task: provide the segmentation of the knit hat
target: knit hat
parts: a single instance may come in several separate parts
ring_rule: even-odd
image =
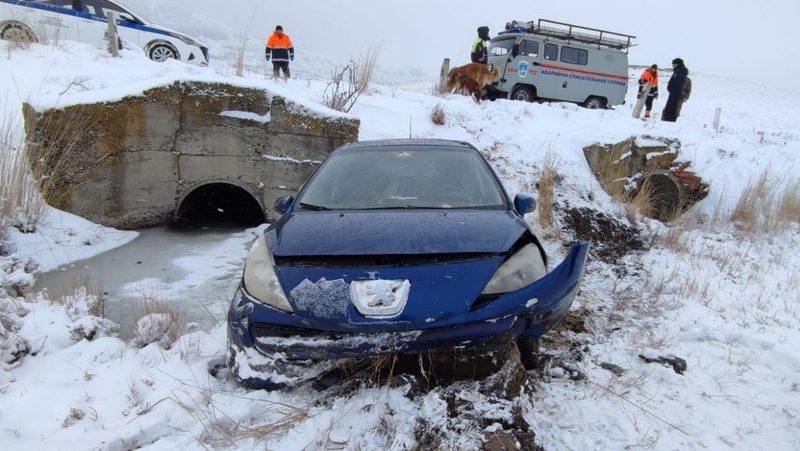
[[[477,31],[479,34],[484,33],[489,33],[489,27],[487,26],[481,26],[477,28]]]
[[[277,31],[283,31],[283,27],[281,25],[277,25],[275,29]]]
[[[657,70],[658,70],[658,68],[656,64],[654,64],[650,66],[650,69]]]
[[[682,65],[684,64],[684,61],[680,58],[676,58],[672,60],[672,64],[675,65],[675,64]]]

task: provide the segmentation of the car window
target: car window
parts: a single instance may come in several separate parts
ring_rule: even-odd
[[[83,2],[88,9],[90,13],[100,16],[105,16],[107,12],[114,12],[117,16],[121,13],[126,13],[128,12],[116,5],[106,1],[102,0],[83,0]]]
[[[521,42],[520,49],[520,55],[531,56],[538,56],[539,52],[539,41],[533,41],[525,39]]]
[[[544,58],[547,60],[556,61],[558,58],[558,47],[556,44],[546,43],[544,50]]]
[[[510,52],[512,47],[515,42],[515,39],[500,39],[502,40],[491,41],[489,47],[489,54],[498,56],[501,55],[505,55]]]
[[[480,155],[474,152],[456,148],[394,146],[390,147],[357,149],[333,154],[320,168],[301,193],[299,203],[301,208],[350,209],[438,208],[482,208],[505,209],[506,201],[496,178]]]
[[[564,45],[561,50],[561,61],[567,63],[584,65],[588,65],[588,51],[584,49],[580,49]]]

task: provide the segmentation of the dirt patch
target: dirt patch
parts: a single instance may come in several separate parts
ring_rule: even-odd
[[[578,208],[569,207],[562,213],[565,224],[564,230],[573,232],[578,240],[591,240],[590,255],[606,262],[614,264],[623,256],[629,253],[642,250],[646,247],[640,236],[640,230],[633,226],[627,225],[601,212],[584,207]]]

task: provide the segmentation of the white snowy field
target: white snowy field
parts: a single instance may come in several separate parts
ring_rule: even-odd
[[[627,105],[604,111],[588,110],[569,104],[530,104],[501,100],[476,104],[468,97],[433,94],[435,80],[405,85],[406,78],[373,87],[350,112],[361,120],[360,139],[427,137],[467,140],[484,152],[512,195],[521,191],[534,193],[548,155],[555,156],[560,177],[555,194],[559,206],[588,207],[638,230],[645,247],[612,263],[592,258],[572,312],[586,327],[552,331],[543,350],[549,357],[543,373],[531,372],[523,393],[511,400],[500,399],[471,381],[420,393],[409,384],[319,391],[307,386],[280,392],[249,391],[208,370],[222,363],[225,346],[224,317],[215,328],[187,331],[170,346],[117,338],[113,321],[91,315],[94,296],[83,291],[68,299],[48,300],[34,285],[37,272],[93,255],[135,239],[136,233],[111,230],[52,209],[34,233],[24,234],[10,227],[0,260],[0,309],[0,446],[5,450],[64,449],[120,450],[135,449],[475,449],[520,413],[545,450],[644,449],[800,449],[800,227],[796,216],[775,226],[750,228],[732,219],[733,210],[749,183],[766,174],[771,195],[797,198],[800,151],[800,94],[770,89],[710,75],[692,74],[693,94],[677,123],[634,120],[630,113],[638,72],[633,70]],[[204,69],[175,62],[156,64],[129,50],[116,59],[84,45],[72,43],[17,49],[0,41],[0,102],[14,127],[22,127],[20,102],[51,106],[115,99],[179,79],[217,80],[265,88],[320,110],[326,79],[298,78],[283,83],[252,76],[235,79],[225,61]],[[643,135],[681,140],[680,158],[710,184],[710,195],[671,225],[629,216],[625,208],[603,192],[584,159],[582,148],[593,143],[612,143]],[[543,229],[534,213],[527,216],[554,262],[563,257],[563,243],[573,238],[557,210],[556,223]],[[682,375],[669,366],[644,362],[639,356],[678,356],[687,362]],[[211,279],[216,253],[183,261]],[[253,235],[251,230],[224,241],[225,246],[243,249]],[[191,274],[167,288],[176,294],[197,282]],[[447,121],[440,127],[429,119],[435,105],[443,106]],[[665,103],[667,74],[662,74],[662,91],[655,107],[656,117]],[[715,109],[721,108],[721,128],[712,127]],[[764,212],[774,211],[765,199]]]

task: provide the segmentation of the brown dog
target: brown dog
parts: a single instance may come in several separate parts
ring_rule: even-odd
[[[454,68],[448,73],[449,77],[447,85],[449,92],[453,92],[458,91],[464,93],[472,93],[475,97],[475,90],[474,86],[477,85],[478,92],[487,84],[500,79],[501,75],[499,67],[494,67],[490,68],[484,64],[478,63],[470,63],[465,65]],[[465,80],[469,80],[475,83],[466,82],[471,86],[465,86]],[[480,95],[474,98],[479,103]]]
[[[458,92],[464,95],[472,95],[475,101],[479,104],[480,102],[482,87],[475,80],[470,77],[466,75],[462,74],[457,81],[459,86]]]

